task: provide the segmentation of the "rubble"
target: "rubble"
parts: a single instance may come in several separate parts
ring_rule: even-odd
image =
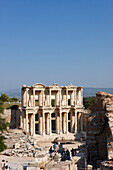
[[[7,146],[8,149],[11,149],[6,151],[8,152],[3,153],[11,156],[26,157],[39,157],[39,155],[42,155],[43,156],[47,154],[47,151],[41,151],[41,147],[40,149],[36,144],[34,146],[35,141],[34,137],[25,135],[24,133],[11,133],[11,131],[8,132],[10,133],[7,132],[4,134],[5,138],[5,142]]]

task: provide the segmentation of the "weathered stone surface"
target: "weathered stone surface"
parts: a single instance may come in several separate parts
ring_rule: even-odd
[[[98,162],[101,162],[102,160],[109,159],[113,159],[113,95],[104,92],[100,92],[96,94],[96,100],[94,104],[91,108],[91,114],[88,120],[87,131],[87,135],[86,139],[87,145],[88,163],[93,164],[94,167],[98,167]]]
[[[56,83],[51,86],[46,87],[45,85],[38,83],[31,86],[32,87],[26,86],[22,86],[22,122],[23,128],[26,133],[34,136],[35,134],[44,135],[50,135],[53,133],[59,134],[63,133],[64,134],[68,134],[68,132],[76,133],[77,131],[82,133],[83,129],[83,114],[84,110],[83,103],[83,87],[78,87],[74,86],[71,84],[67,86],[58,86]],[[34,125],[35,123],[36,127],[34,129]],[[78,127],[77,125],[78,122]],[[69,128],[68,126],[69,123]]]

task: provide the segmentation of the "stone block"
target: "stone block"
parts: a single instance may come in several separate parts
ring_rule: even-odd
[[[23,170],[23,165],[18,165],[18,169],[16,170]]]

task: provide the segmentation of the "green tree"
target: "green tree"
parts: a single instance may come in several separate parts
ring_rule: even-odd
[[[84,97],[83,100],[83,104],[85,108],[86,109],[93,105],[93,104],[95,101],[96,97]]]
[[[14,97],[13,97],[8,100],[11,102],[15,102],[19,101],[19,99]]]
[[[2,135],[4,130],[8,130],[7,129],[8,124],[5,119],[1,117],[1,113],[2,115],[4,110],[3,103],[4,102],[0,101],[0,152],[4,151],[7,147],[4,143],[4,136]]]
[[[5,105],[5,102],[9,101],[9,96],[5,93],[3,93],[2,95],[1,93],[0,100],[4,102]]]

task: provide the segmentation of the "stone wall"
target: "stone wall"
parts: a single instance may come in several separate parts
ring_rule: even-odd
[[[20,126],[20,120],[22,113],[20,108],[16,107],[12,107],[11,109],[4,109],[4,111],[2,115],[1,113],[1,117],[7,119],[5,120],[9,123],[9,127],[12,129],[21,127]]]
[[[101,161],[108,159],[113,159],[113,149],[112,144],[113,144],[112,140],[113,126],[113,95],[104,92],[100,92],[96,94],[96,100],[94,104],[91,108],[91,112],[90,116],[88,120],[87,129],[87,140],[86,138],[87,148],[88,162],[89,164],[93,164],[93,165],[96,169]]]

